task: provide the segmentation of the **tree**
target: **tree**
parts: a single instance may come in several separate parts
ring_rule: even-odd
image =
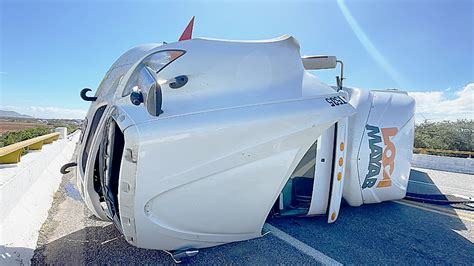
[[[433,122],[425,121],[422,123],[415,126],[415,140],[414,144],[416,149],[417,148],[436,149],[458,151],[474,151],[474,140],[473,136],[474,132],[474,120],[463,119],[455,122],[449,121]]]

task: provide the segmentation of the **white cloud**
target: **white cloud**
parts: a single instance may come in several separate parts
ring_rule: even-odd
[[[474,83],[470,83],[460,90],[456,91],[449,97],[452,90],[448,91],[438,91],[416,92],[408,92],[409,95],[416,99],[416,118],[417,122],[421,122],[425,119],[428,119],[432,121],[465,119],[474,119]]]
[[[45,106],[0,106],[0,109],[3,110],[14,111],[23,114],[29,115],[38,118],[46,118],[48,119],[53,118],[76,119],[83,119],[86,115],[87,111],[83,109],[74,109],[57,107],[49,106],[43,107]]]

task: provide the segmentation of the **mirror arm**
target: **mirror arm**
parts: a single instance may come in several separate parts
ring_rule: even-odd
[[[339,63],[341,66],[340,70],[341,68],[340,76],[337,76],[336,78],[337,84],[337,88],[338,86],[337,91],[338,91],[342,90],[343,86],[343,81],[344,79],[343,74],[343,70],[344,66],[342,61],[340,60],[336,60],[336,63]]]

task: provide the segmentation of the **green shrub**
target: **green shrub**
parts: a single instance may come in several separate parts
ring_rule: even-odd
[[[67,134],[70,134],[76,131],[79,127],[77,124],[73,123],[69,123],[61,121],[52,121],[48,122],[48,125],[54,127],[54,128],[61,127],[66,127],[67,129]]]
[[[39,136],[51,133],[54,130],[50,127],[37,127],[35,128],[31,128],[13,132],[7,132],[1,135],[0,138],[0,147],[8,146],[9,145],[25,140],[33,138]]]
[[[432,122],[426,121],[415,126],[415,140],[414,144],[415,148],[435,149],[457,151],[474,151],[474,120],[465,120],[458,120],[454,122],[450,121]]]

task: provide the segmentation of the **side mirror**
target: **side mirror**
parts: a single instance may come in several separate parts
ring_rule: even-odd
[[[337,63],[340,63],[341,67],[341,72],[340,76],[337,76],[336,79],[337,87],[337,91],[342,90],[343,86],[343,80],[345,79],[343,76],[343,67],[344,69],[343,62],[340,60],[336,60],[338,59],[334,56],[304,56],[301,58],[305,69],[309,70],[328,69],[332,69],[336,68]]]
[[[334,56],[305,56],[301,58],[305,69],[309,70],[328,69],[332,69],[336,68],[337,58]]]
[[[163,112],[161,108],[162,108],[162,96],[161,87],[157,84],[159,83],[155,83],[148,91],[145,103],[147,110],[150,114],[154,116],[158,116]]]
[[[157,82],[154,76],[149,69],[144,65],[139,71],[137,79],[137,86],[131,91],[130,98],[133,104],[138,105],[143,102],[147,110],[151,115],[155,116],[159,116],[162,112],[162,95],[161,88]]]

